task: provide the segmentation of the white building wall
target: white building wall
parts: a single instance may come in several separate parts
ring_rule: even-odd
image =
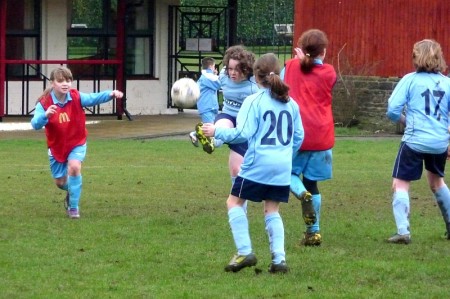
[[[155,19],[155,57],[154,66],[156,79],[152,80],[131,80],[127,81],[127,109],[131,114],[138,115],[173,114],[179,113],[177,109],[167,108],[168,94],[167,78],[168,74],[167,64],[168,64],[168,5],[178,5],[178,1],[163,0],[155,2]]]
[[[155,8],[156,25],[155,30],[155,59],[154,63],[155,73],[155,78],[151,80],[130,80],[126,82],[127,92],[127,110],[133,115],[147,115],[174,114],[179,113],[177,109],[167,108],[168,94],[167,78],[168,74],[167,64],[168,60],[168,5],[177,5],[180,1],[170,0],[156,1]],[[63,60],[67,59],[67,39],[66,41],[68,23],[67,16],[68,6],[72,0],[42,0],[42,60]],[[7,114],[16,115],[21,113],[23,107],[26,111],[26,104],[22,104],[22,82],[9,82],[7,87],[9,96]],[[37,82],[30,82],[29,88],[30,102],[30,106],[29,111],[33,109],[37,98],[43,93],[43,84],[41,80]],[[93,84],[91,81],[82,81],[79,87],[79,91],[88,93],[94,91]],[[112,113],[112,104],[101,104],[101,113]],[[43,65],[43,72],[48,78],[51,71],[56,65]],[[112,89],[112,83],[102,81],[100,85],[100,90]],[[76,87],[76,81],[72,87]]]
[[[42,0],[42,29],[41,33],[42,39],[42,60],[63,60],[67,59],[67,29],[68,19],[67,21],[68,2],[72,2],[69,0]],[[50,73],[55,66],[54,65],[43,66],[43,73]]]

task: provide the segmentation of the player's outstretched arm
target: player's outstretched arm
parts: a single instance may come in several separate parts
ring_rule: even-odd
[[[123,97],[123,93],[121,91],[115,90],[106,90],[101,92],[95,93],[86,93],[80,92],[81,105],[84,107],[88,107],[102,104],[110,101],[115,98],[120,99]]]

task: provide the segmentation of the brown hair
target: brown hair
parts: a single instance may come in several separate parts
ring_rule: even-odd
[[[211,57],[206,57],[204,58],[203,58],[201,62],[202,64],[202,69],[207,69],[215,64],[215,59]]]
[[[226,50],[223,60],[223,63],[226,68],[226,73],[228,76],[228,69],[227,69],[229,62],[231,59],[235,60],[239,62],[237,67],[242,74],[248,79],[253,75],[253,65],[255,61],[255,57],[253,53],[247,50],[241,45],[237,45],[231,47]]]
[[[298,47],[302,50],[305,55],[301,62],[300,68],[302,72],[307,73],[311,72],[314,65],[314,59],[321,55],[324,51],[328,44],[328,40],[326,34],[322,31],[318,29],[311,29],[304,32],[300,37],[298,41]]]
[[[446,70],[447,66],[443,56],[442,50],[440,44],[434,40],[428,39],[423,40],[415,43],[413,49],[412,54],[412,58],[413,64],[417,72],[439,73]]]
[[[69,81],[73,81],[73,76],[70,70],[66,67],[61,66],[51,71],[53,72],[50,73],[50,78],[48,79],[52,82],[53,81],[61,81],[65,80]],[[45,89],[43,93],[37,100],[38,103],[42,98],[43,98],[47,96],[51,91],[52,87],[50,86]]]
[[[258,83],[264,87],[270,88],[271,96],[276,99],[284,103],[288,102],[290,98],[288,94],[289,88],[281,79],[279,76],[280,72],[280,65],[278,59],[276,55],[272,53],[267,53],[258,58],[254,64],[253,69],[257,83]]]

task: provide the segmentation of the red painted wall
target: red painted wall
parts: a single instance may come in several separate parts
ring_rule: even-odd
[[[316,28],[323,30],[327,35],[330,42],[327,52],[326,62],[333,64],[338,72],[347,75],[376,75],[386,77],[399,77],[414,70],[411,60],[412,47],[415,42],[426,38],[435,39],[441,44],[447,64],[450,64],[450,1],[446,0],[295,0],[295,20],[294,45],[296,45],[301,33],[307,29]]]

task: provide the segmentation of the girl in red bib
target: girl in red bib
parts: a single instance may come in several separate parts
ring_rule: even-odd
[[[80,217],[79,210],[79,204],[82,188],[82,184],[81,165],[84,160],[86,153],[86,146],[87,132],[85,124],[86,120],[84,111],[84,107],[95,106],[109,101],[115,98],[119,99],[123,97],[123,93],[117,90],[108,90],[97,93],[83,93],[71,88],[73,77],[71,71],[65,67],[59,67],[51,72],[50,77],[51,85],[38,100],[31,123],[32,127],[36,130],[45,127],[51,173],[57,187],[67,192],[65,203],[67,214],[71,219],[77,219]]]

